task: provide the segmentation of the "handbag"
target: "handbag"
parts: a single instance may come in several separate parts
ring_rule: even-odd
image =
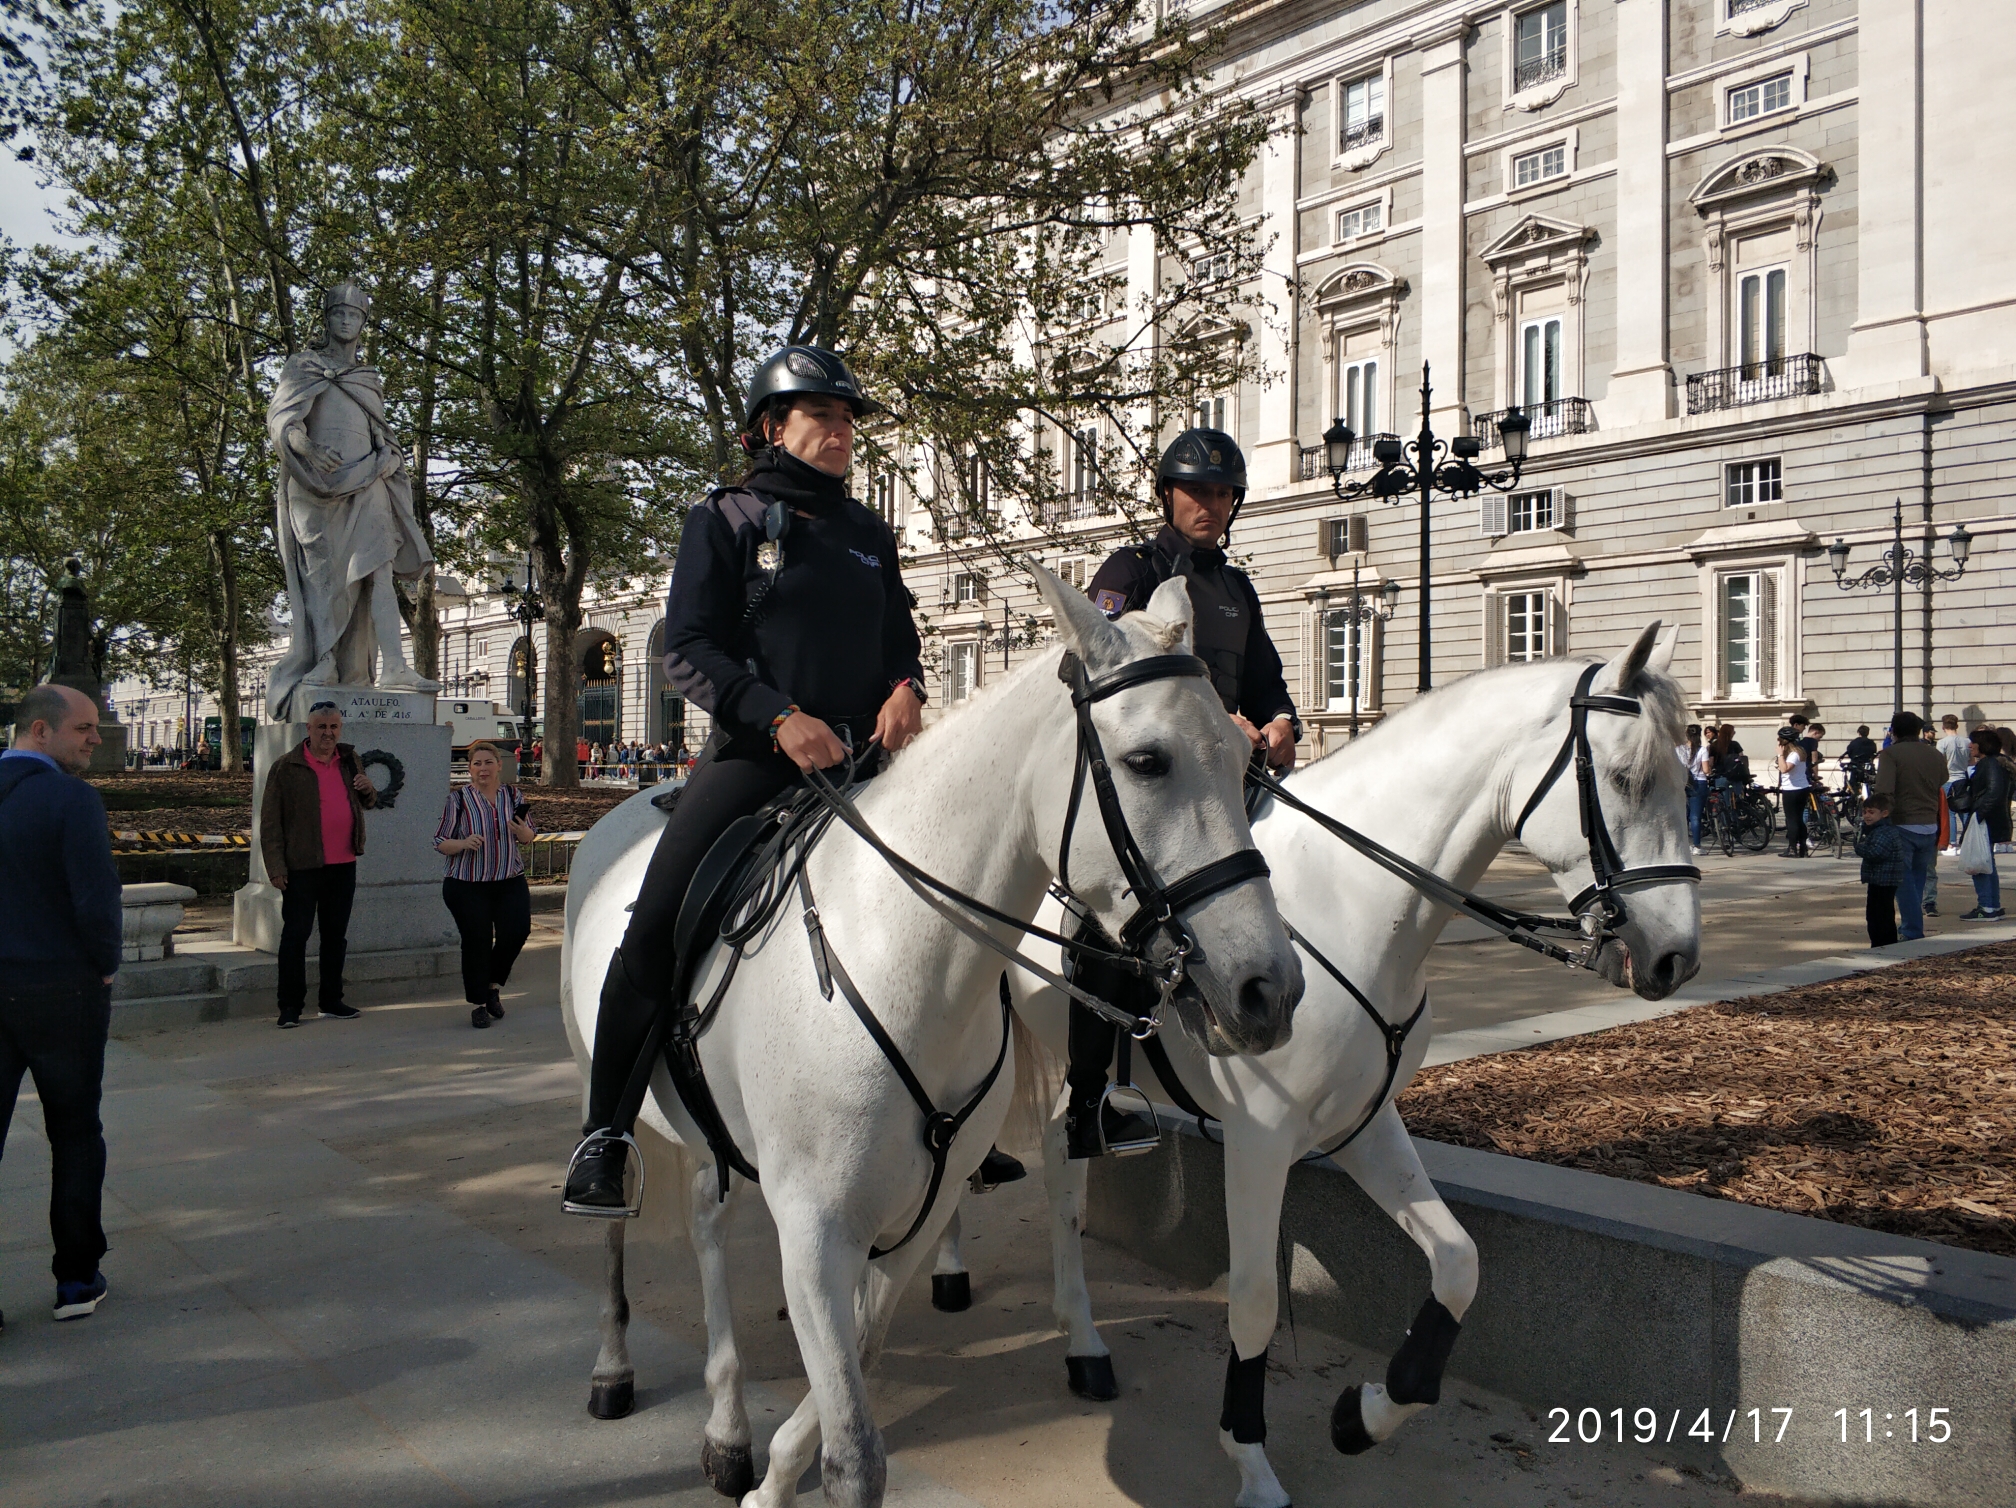
[[[1977,815],[1969,815],[1966,821],[1957,861],[1962,871],[1970,875],[1988,874],[1994,871],[1993,847],[1986,826]]]

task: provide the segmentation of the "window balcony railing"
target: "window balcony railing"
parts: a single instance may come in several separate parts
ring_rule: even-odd
[[[1590,433],[1596,428],[1591,401],[1581,397],[1563,397],[1520,410],[1530,421],[1529,439],[1535,440],[1563,435]],[[1475,416],[1471,432],[1485,451],[1497,448],[1501,443],[1499,424],[1506,411],[1496,411]]]
[[[1821,392],[1822,362],[1816,354],[1804,353],[1771,358],[1723,369],[1687,375],[1687,411],[1690,415],[1706,413]]]
[[[1399,440],[1399,436],[1388,433],[1378,433],[1356,439],[1349,452],[1346,473],[1374,469],[1379,465],[1373,453],[1374,443],[1384,440]],[[1327,478],[1326,445],[1300,447],[1299,479],[1306,482]]]
[[[1341,150],[1348,152],[1359,148],[1376,144],[1384,140],[1384,120],[1383,115],[1371,117],[1360,123],[1346,125],[1343,130]]]
[[[1566,72],[1567,60],[1565,47],[1550,51],[1537,58],[1531,58],[1516,64],[1514,72],[1514,92],[1521,92],[1549,82],[1562,76]]]
[[[1777,0],[1727,0],[1726,13],[1731,17],[1768,6],[1777,3]]]

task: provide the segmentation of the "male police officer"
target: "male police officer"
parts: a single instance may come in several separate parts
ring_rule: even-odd
[[[1228,564],[1222,547],[1247,489],[1245,458],[1231,436],[1213,428],[1185,430],[1163,453],[1156,473],[1165,524],[1150,544],[1123,547],[1106,560],[1087,591],[1109,618],[1145,607],[1156,588],[1175,574],[1186,578],[1194,612],[1193,650],[1206,664],[1223,706],[1277,771],[1292,767],[1300,728],[1283,676],[1281,659],[1266,630],[1257,594],[1247,574]],[[1103,1104],[1118,1029],[1075,1002],[1071,1007],[1068,1136],[1071,1159],[1153,1144],[1156,1130],[1143,1118]],[[1151,1000],[1144,981],[1088,963],[1077,968],[1077,980],[1094,994],[1145,1013]]]

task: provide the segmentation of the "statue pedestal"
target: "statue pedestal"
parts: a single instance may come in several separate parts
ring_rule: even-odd
[[[366,688],[313,688],[302,704],[331,700],[346,714],[342,741],[355,747],[380,794],[379,805],[365,811],[366,844],[358,863],[358,884],[347,936],[350,953],[434,948],[456,944],[458,932],[439,895],[444,862],[431,846],[449,790],[452,729],[434,724],[434,696]],[[274,762],[306,740],[306,723],[264,724],[255,733],[250,882],[234,896],[234,940],[264,952],[277,952],[281,931],[281,893],[267,882],[261,843],[261,809],[266,781]],[[319,953],[319,937],[310,940],[310,954]]]

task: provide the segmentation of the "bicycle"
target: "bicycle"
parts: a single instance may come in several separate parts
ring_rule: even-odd
[[[1735,842],[1748,852],[1761,853],[1770,847],[1778,820],[1777,810],[1768,795],[1753,783],[1736,788],[1731,799],[1735,820]]]
[[[1846,825],[1836,804],[1835,794],[1823,787],[1812,788],[1807,821],[1809,851],[1832,847],[1834,858],[1842,858]]]

